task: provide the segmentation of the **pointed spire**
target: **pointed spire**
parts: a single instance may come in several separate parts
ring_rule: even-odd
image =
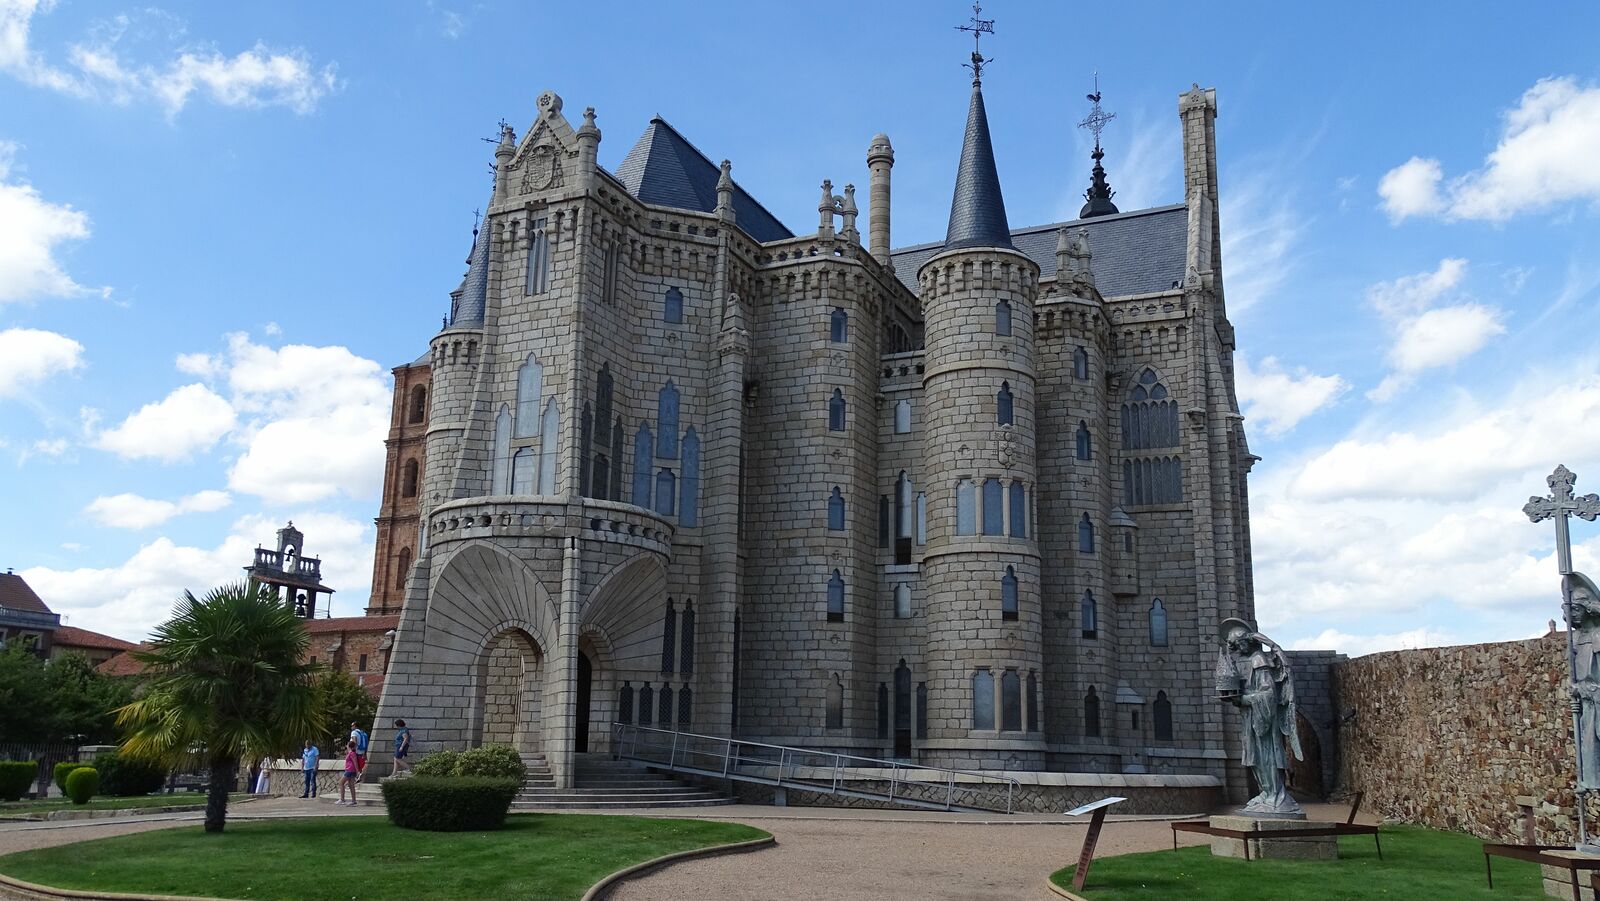
[[[1091,157],[1094,161],[1091,176],[1091,187],[1085,192],[1086,203],[1080,210],[1079,219],[1119,213],[1118,209],[1111,200],[1115,192],[1111,191],[1101,162],[1105,155],[1100,143],[1100,135],[1106,125],[1116,117],[1114,113],[1105,113],[1101,106],[1102,95],[1098,86],[1098,74],[1095,73],[1095,91],[1086,97],[1093,103],[1090,113],[1077,127],[1089,129],[1095,137],[1095,145]]]
[[[453,303],[449,325],[454,326],[480,326],[483,322],[486,308],[490,242],[490,224],[482,221],[474,229],[474,241],[468,261],[469,267],[461,288]]]
[[[1012,248],[1003,197],[1000,187],[980,83],[974,78],[964,140],[944,246],[945,250],[972,247]]]

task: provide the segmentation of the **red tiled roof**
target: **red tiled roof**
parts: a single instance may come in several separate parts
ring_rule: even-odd
[[[367,616],[314,619],[306,621],[307,631],[313,634],[333,632],[360,632],[365,631],[384,632],[398,627],[398,615],[387,615],[385,616]]]
[[[105,661],[96,667],[96,671],[104,675],[116,677],[135,676],[140,675],[144,669],[144,665],[133,658],[129,651],[124,651]],[[142,643],[134,647],[140,649],[147,647],[147,643]]]
[[[49,614],[54,613],[20,576],[12,573],[0,573],[0,606],[21,611]]]
[[[124,651],[138,647],[135,643],[126,641],[109,635],[69,626],[61,626],[53,633],[52,644],[57,647],[75,647],[99,649],[111,649]]]

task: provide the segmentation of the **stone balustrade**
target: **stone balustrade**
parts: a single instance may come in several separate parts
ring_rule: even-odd
[[[564,537],[576,535],[587,540],[612,542],[655,552],[670,559],[673,527],[669,522],[649,510],[625,503],[584,498],[571,499],[493,496],[449,501],[435,508],[428,517],[429,542],[436,547],[471,539],[504,539],[528,537]]]

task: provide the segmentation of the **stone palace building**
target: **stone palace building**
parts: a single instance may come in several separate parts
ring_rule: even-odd
[[[557,94],[544,92],[523,135],[503,126],[495,152],[495,186],[447,317],[420,360],[399,368],[370,614],[400,616],[377,726],[385,742],[392,718],[405,717],[429,747],[464,747],[495,739],[547,756],[558,782],[570,782],[574,754],[606,750],[616,722],[982,770],[1210,776],[1238,788],[1236,718],[1212,696],[1217,623],[1229,615],[1254,620],[1245,475],[1252,464],[1237,405],[1220,263],[1214,92],[1196,87],[1178,97],[1184,157],[1183,203],[1125,212],[1114,206],[1098,150],[1082,219],[1015,229],[1008,223],[979,81],[974,78],[945,241],[895,249],[890,241],[892,145],[884,134],[869,140],[865,246],[853,187],[823,183],[815,227],[797,235],[664,120],[656,117],[614,172],[596,164],[601,135],[592,107],[572,125]]]

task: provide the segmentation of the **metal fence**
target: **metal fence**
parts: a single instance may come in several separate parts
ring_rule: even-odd
[[[79,750],[77,745],[69,743],[38,744],[0,743],[0,760],[27,761],[36,761],[39,765],[39,771],[34,784],[36,797],[44,797],[52,787],[54,767],[57,763],[79,761]]]

